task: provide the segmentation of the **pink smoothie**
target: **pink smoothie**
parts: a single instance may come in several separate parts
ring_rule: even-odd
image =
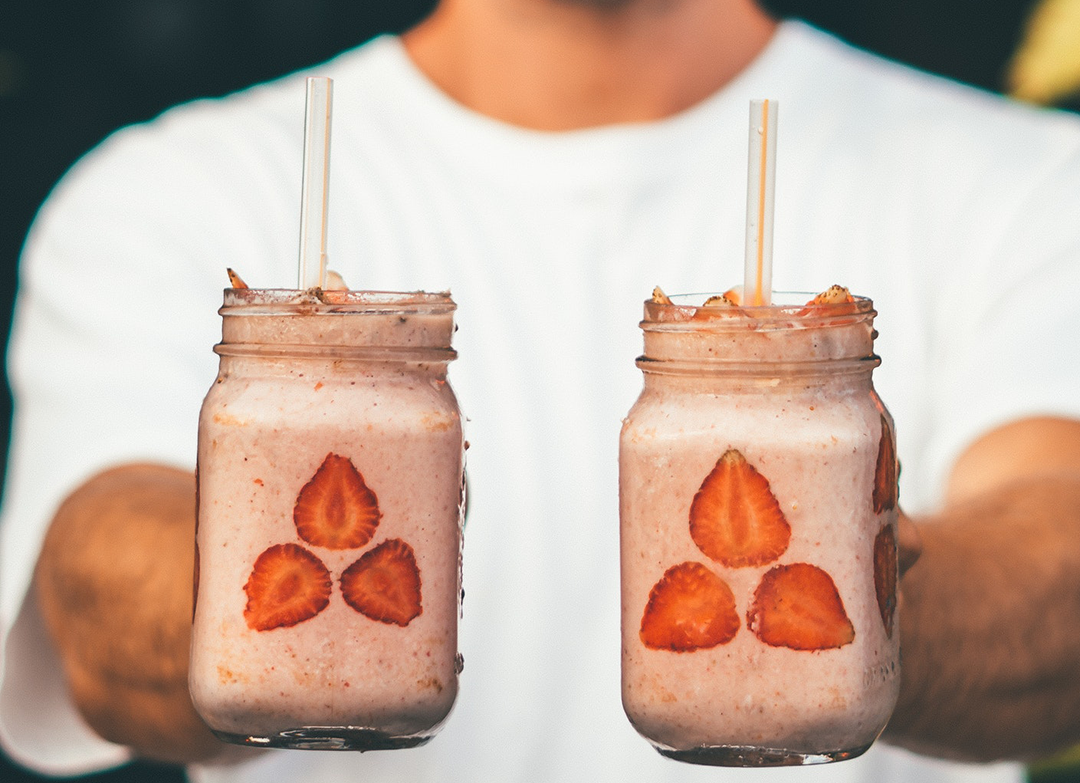
[[[219,377],[205,399],[200,420],[198,570],[190,681],[193,700],[201,716],[218,735],[231,741],[285,747],[365,749],[417,745],[433,735],[452,707],[458,687],[457,625],[459,616],[463,453],[461,417],[445,376],[454,307],[447,296],[339,294],[330,303],[306,301],[296,293],[227,291]],[[313,544],[301,536],[293,514],[300,495],[330,454],[349,461],[377,501],[379,517],[373,535],[363,544],[341,548]],[[329,575],[329,601],[311,617],[269,629],[253,628],[250,621],[252,571],[261,553],[281,544],[300,546],[322,563]],[[371,618],[346,602],[341,577],[363,555],[396,538],[409,546],[419,580],[416,611],[403,623]],[[256,315],[268,295],[272,302]]]
[[[853,314],[800,314],[800,308],[754,309],[755,319],[736,314],[703,321],[690,321],[694,307],[646,304],[643,392],[623,424],[620,457],[623,635],[623,702],[630,722],[664,754],[699,763],[737,765],[797,764],[848,758],[865,750],[881,732],[894,706],[898,684],[898,637],[892,603],[883,608],[875,586],[875,541],[883,529],[895,527],[896,509],[874,509],[875,474],[883,435],[891,440],[891,421],[872,389],[872,309],[864,299]],[[791,532],[781,552],[763,555],[768,562],[732,566],[707,555],[690,533],[691,504],[720,458],[733,448],[764,478]],[[730,639],[689,649],[673,649],[646,643],[644,620],[653,593],[670,567],[698,562],[731,588],[737,625]],[[769,571],[805,563],[830,577],[851,630],[830,645],[786,646],[804,638],[791,630],[789,640],[758,635],[763,620],[750,610]],[[670,625],[681,610],[679,602],[659,620]]]

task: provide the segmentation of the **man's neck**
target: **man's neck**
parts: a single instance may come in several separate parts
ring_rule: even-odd
[[[418,67],[450,97],[476,111],[507,123],[542,130],[569,130],[617,123],[660,119],[691,107],[731,81],[763,50],[777,26],[752,0],[630,0],[610,9],[562,0],[442,0],[432,16],[404,35],[405,48]]]

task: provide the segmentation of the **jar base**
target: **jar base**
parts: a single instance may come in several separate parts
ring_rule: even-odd
[[[309,726],[285,730],[272,735],[262,736],[229,733],[214,730],[213,734],[222,741],[233,744],[280,749],[361,751],[404,749],[418,747],[430,741],[434,733],[401,736],[363,727],[335,727]]]
[[[858,748],[821,752],[810,752],[750,746],[703,746],[682,750],[656,746],[657,751],[663,756],[687,763],[712,766],[741,767],[765,767],[815,765],[846,760],[860,756],[869,749],[870,744]]]

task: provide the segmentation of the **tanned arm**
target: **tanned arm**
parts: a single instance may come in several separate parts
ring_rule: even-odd
[[[65,500],[52,522],[38,561],[35,577],[36,596],[48,628],[58,650],[72,697],[85,720],[104,739],[133,748],[138,756],[153,760],[182,763],[208,759],[222,748],[196,714],[189,699],[187,679],[192,609],[195,512],[195,487],[192,473],[158,465],[132,464],[109,470],[90,479]]]
[[[903,601],[901,617],[902,687],[898,707],[886,734],[888,741],[931,755],[976,760],[1035,757],[1080,741],[1080,421],[1037,417],[1010,424],[982,437],[958,460],[950,480],[946,504],[941,514],[916,520],[922,540],[922,555],[901,580]]]

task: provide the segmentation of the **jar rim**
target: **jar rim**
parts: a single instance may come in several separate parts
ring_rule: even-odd
[[[645,331],[690,330],[714,331],[741,330],[795,330],[848,325],[873,319],[877,314],[869,297],[854,296],[852,302],[812,302],[816,294],[805,292],[773,292],[773,303],[766,305],[741,305],[709,306],[704,304],[709,298],[722,296],[718,293],[703,292],[670,295],[667,302],[659,302],[649,299],[644,302],[644,318],[639,325]]]
[[[255,315],[263,313],[280,314],[284,312],[293,312],[301,314],[341,313],[356,313],[392,314],[397,312],[438,314],[453,312],[457,308],[449,291],[435,292],[418,291],[404,292],[372,290],[344,290],[264,288],[225,288],[223,295],[223,304],[219,311],[220,315]]]

